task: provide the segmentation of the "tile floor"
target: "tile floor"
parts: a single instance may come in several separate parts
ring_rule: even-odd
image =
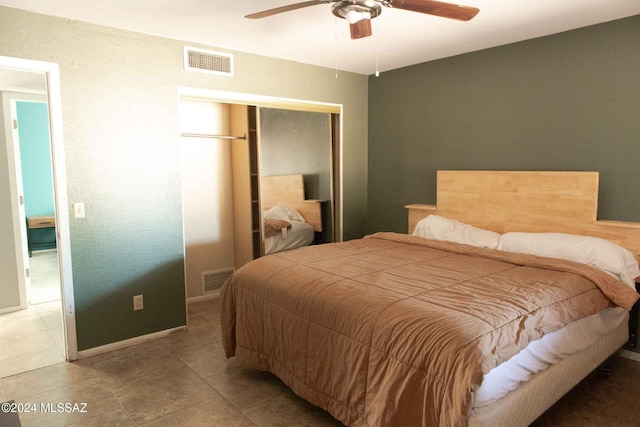
[[[33,251],[30,261],[31,281],[30,304],[36,304],[60,300],[61,296],[59,267],[58,260],[58,254],[56,249],[49,249],[51,250]]]
[[[62,324],[60,294],[60,279],[58,263],[57,250],[34,251],[29,260],[31,275],[31,288],[29,294],[31,304],[28,309],[9,313],[0,314],[0,378],[65,361]]]
[[[24,413],[20,415],[22,426],[132,426],[136,425],[155,426],[342,426],[325,412],[300,399],[272,375],[243,368],[232,359],[225,359],[221,344],[218,299],[189,305],[189,332],[183,333],[71,363],[61,363],[0,379],[0,402],[12,399],[20,403],[86,403],[86,413]],[[536,426],[583,426],[637,425],[640,414],[637,403],[640,399],[640,363],[620,358],[615,358],[611,378],[605,379],[592,375],[537,421]]]
[[[61,363],[0,379],[0,402],[12,399],[19,403],[87,403],[86,413],[21,413],[20,419],[23,426],[62,426],[71,425],[94,426],[104,425],[113,426],[291,426],[296,425],[319,426],[338,426],[342,425],[325,412],[301,400],[272,375],[243,368],[232,359],[226,360],[221,344],[218,300],[214,299],[189,305],[189,332],[70,363]]]
[[[0,315],[0,378],[65,361],[60,300],[47,303],[32,305],[27,309]]]

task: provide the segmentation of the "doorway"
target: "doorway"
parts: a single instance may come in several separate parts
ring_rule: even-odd
[[[3,279],[0,285],[0,378],[66,360],[77,360],[77,352],[72,284],[64,151],[61,128],[61,108],[59,74],[57,64],[0,56],[0,93],[2,110],[0,128],[0,203],[3,207],[0,213],[1,254],[0,267]],[[40,134],[40,146],[36,150],[31,141],[26,152],[20,142],[29,140],[34,132]],[[50,193],[43,200],[34,195],[34,187],[36,192]],[[36,173],[26,176],[22,173],[33,166]],[[48,170],[42,170],[43,164],[48,165]]]
[[[16,174],[20,183],[18,190],[23,196],[26,225],[27,229],[28,269],[26,292],[28,306],[46,304],[61,314],[61,292],[55,232],[55,211],[50,143],[48,106],[46,95],[4,92],[3,97],[9,97],[11,121],[14,125],[14,155],[20,159],[16,163]]]
[[[206,272],[202,268],[192,272],[190,266],[196,258],[188,256],[196,246],[201,246],[202,242],[190,242],[188,238],[188,229],[197,223],[187,224],[189,206],[184,206],[186,194],[183,194],[183,212],[185,224],[185,264],[187,295],[188,304],[217,295],[206,291],[207,276],[215,277],[228,273],[233,267],[237,268],[255,256],[255,230],[260,228],[255,220],[253,210],[254,199],[259,198],[249,183],[260,179],[260,172],[251,170],[252,132],[257,133],[259,125],[252,128],[248,123],[252,122],[247,115],[250,109],[278,109],[284,111],[293,111],[323,113],[327,116],[325,125],[330,131],[326,138],[329,152],[327,161],[333,165],[327,168],[331,181],[328,199],[332,199],[334,203],[326,203],[331,226],[329,235],[325,241],[342,241],[342,173],[341,169],[342,151],[340,126],[342,109],[342,105],[225,92],[191,88],[179,88],[179,97],[182,103],[200,104],[204,113],[212,109],[219,110],[215,115],[213,110],[208,112],[208,119],[196,120],[201,125],[211,124],[214,128],[191,130],[197,128],[196,123],[182,128],[184,142],[196,145],[196,140],[187,141],[185,136],[205,138],[210,142],[202,143],[211,151],[213,146],[231,147],[232,177],[228,177],[230,171],[225,171],[227,189],[233,180],[233,192],[248,203],[242,203],[243,209],[234,208],[231,212],[233,225],[226,228],[235,239],[224,248],[234,248],[235,256],[220,265],[211,263]],[[185,174],[183,165],[183,189],[190,181],[201,187],[203,174],[196,174],[190,179],[195,162],[189,162],[190,170]],[[211,228],[210,235],[214,235],[213,225],[217,216],[211,212],[205,214],[202,222]],[[200,207],[193,210],[197,216],[203,215],[206,211]],[[221,123],[230,122],[230,127],[217,126],[221,117]],[[191,112],[184,117],[194,118],[200,116]],[[213,197],[198,197],[197,200],[214,200]],[[243,236],[248,235],[247,239],[237,240],[238,233]],[[248,233],[238,232],[238,228],[249,229]],[[235,174],[243,175],[243,179],[236,179]],[[223,204],[231,209],[231,203],[227,202]],[[196,236],[200,237],[204,234],[199,230]],[[286,172],[276,171],[272,173],[282,174]],[[248,226],[239,228],[238,223]],[[238,163],[238,157],[245,160]],[[220,239],[216,239],[213,243],[219,243]],[[217,257],[216,262],[223,258]],[[207,252],[212,255],[213,250]],[[213,176],[209,181],[214,181]]]

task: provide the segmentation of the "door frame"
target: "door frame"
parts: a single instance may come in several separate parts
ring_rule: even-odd
[[[69,220],[69,207],[67,195],[67,187],[64,144],[62,126],[61,90],[59,66],[55,63],[0,56],[0,68],[20,71],[42,73],[45,77],[47,85],[47,97],[49,116],[50,138],[56,225],[56,232],[61,288],[61,301],[63,313],[62,317],[65,346],[65,356],[67,360],[77,360],[78,356],[72,269]],[[16,248],[18,258],[24,264],[22,255],[26,250],[26,226],[20,218],[19,209],[20,203],[15,166],[10,172],[11,180],[12,215],[14,222],[14,235],[20,249]],[[20,274],[26,274],[23,266]],[[11,154],[10,161],[16,158]]]

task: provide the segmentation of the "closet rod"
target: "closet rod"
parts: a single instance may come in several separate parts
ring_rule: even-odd
[[[182,138],[183,137],[187,137],[206,138],[217,139],[240,140],[245,140],[246,138],[246,133],[242,136],[217,135],[211,134],[186,133],[181,133]]]

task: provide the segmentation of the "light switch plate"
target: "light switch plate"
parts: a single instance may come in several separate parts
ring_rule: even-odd
[[[74,218],[77,219],[81,219],[85,218],[85,208],[84,203],[80,202],[78,202],[73,204]]]

